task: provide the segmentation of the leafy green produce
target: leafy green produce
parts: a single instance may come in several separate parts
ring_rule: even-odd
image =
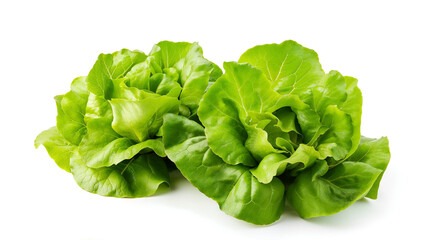
[[[272,44],[257,46],[246,51],[237,62],[224,62],[225,73],[211,86],[203,97],[198,110],[200,124],[177,114],[165,114],[162,129],[166,154],[189,181],[203,193],[216,201],[224,212],[237,218],[256,224],[269,224],[280,218],[286,198],[301,217],[306,218],[333,214],[339,212],[363,197],[376,198],[381,177],[387,166],[390,156],[387,138],[371,139],[361,137],[360,126],[362,107],[362,95],[357,85],[357,80],[351,77],[345,77],[335,70],[325,74],[321,67],[316,53],[292,41],[286,41],[280,44]]]
[[[159,188],[170,184],[169,171],[176,167],[202,193],[216,201],[222,211],[241,220],[260,225],[270,224],[278,220],[284,211],[285,201],[289,202],[301,217],[308,218],[334,214],[345,209],[361,198],[377,199],[380,182],[390,160],[389,142],[386,137],[374,139],[361,136],[362,95],[355,78],[341,75],[338,71],[324,72],[314,51],[304,47],[293,41],[256,46],[246,51],[237,62],[224,62],[225,73],[217,66],[203,57],[201,46],[196,43],[162,41],[155,45],[149,54],[125,49],[111,54],[101,54],[88,75],[74,79],[68,93],[55,97],[58,115],[56,126],[40,133],[35,140],[35,146],[43,145],[59,167],[72,174],[80,187],[90,192],[105,196],[124,197],[143,197],[155,194]]]
[[[178,114],[191,118],[195,117],[199,102],[210,81],[215,81],[222,73],[219,67],[204,58],[201,47],[196,43],[174,42],[163,41],[155,45],[149,55],[139,51],[122,50],[111,54],[100,54],[88,76],[76,78],[72,83],[70,92],[55,97],[58,113],[56,126],[41,133],[35,140],[35,146],[43,145],[60,168],[72,173],[78,185],[87,191],[107,196],[122,197],[141,197],[153,195],[161,185],[169,185],[168,159],[166,157],[160,129],[163,123],[163,115],[167,113]]]

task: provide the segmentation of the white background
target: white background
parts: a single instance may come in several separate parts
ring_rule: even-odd
[[[0,239],[293,239],[387,239],[393,237],[412,239],[428,239],[428,184],[429,156],[428,106],[429,68],[428,5],[423,1],[254,1],[120,1],[116,4],[106,1],[40,1],[1,1],[0,6],[0,151]],[[109,53],[123,48],[136,49],[149,52],[153,44],[162,40],[200,42],[207,58],[220,65],[225,61],[237,60],[245,50],[258,44],[282,42],[290,38],[316,51],[325,71],[334,70],[358,78],[364,99],[362,122],[362,134],[371,137],[389,136],[392,156],[391,162],[381,183],[378,201],[364,200],[335,215],[308,220],[300,219],[289,207],[279,221],[269,226],[255,226],[229,216],[220,211],[216,203],[202,194],[179,175],[174,176],[171,191],[154,197],[135,199],[119,199],[103,197],[86,192],[76,185],[71,175],[57,167],[43,148],[35,150],[32,143],[39,132],[54,125],[56,113],[53,97],[68,91],[71,79],[88,73],[99,53]]]

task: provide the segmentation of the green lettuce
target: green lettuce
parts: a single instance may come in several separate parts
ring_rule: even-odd
[[[390,158],[388,143],[386,137],[378,140],[361,138],[360,127],[362,108],[362,95],[354,78],[345,77],[335,70],[325,74],[321,67],[316,53],[292,41],[286,41],[280,44],[272,44],[257,46],[246,51],[237,62],[224,62],[225,73],[211,86],[203,97],[198,110],[200,124],[177,114],[165,114],[162,130],[166,154],[189,181],[203,193],[216,201],[224,212],[237,218],[256,224],[270,224],[278,219],[283,211],[286,198],[301,217],[306,218],[334,214],[344,209],[362,197],[376,198],[380,180]]]
[[[377,199],[381,179],[390,160],[389,142],[386,137],[374,139],[361,136],[362,94],[357,85],[357,79],[343,75],[337,71],[324,72],[314,51],[304,47],[293,41],[256,46],[246,51],[237,62],[224,62],[225,73],[217,66],[204,58],[201,47],[196,43],[162,41],[155,45],[148,55],[139,51],[122,50],[111,54],[101,54],[87,76],[74,79],[69,92],[55,97],[57,109],[56,125],[38,135],[34,143],[36,148],[42,144],[59,167],[72,174],[78,185],[87,191],[105,196],[122,197],[143,197],[153,195],[161,188],[170,184],[169,171],[176,168],[200,191],[217,202],[221,210],[234,217],[251,223],[264,225],[274,223],[282,214],[287,200],[302,218],[330,215],[343,210],[361,198]]]
[[[163,123],[163,115],[170,113],[191,118],[195,116],[200,101],[210,81],[215,81],[222,73],[219,67],[204,58],[201,47],[197,43],[175,42],[164,41],[155,45],[149,55],[139,51],[122,50],[111,54],[101,54],[87,76],[76,78],[71,85],[71,89],[68,93],[55,97],[58,113],[56,126],[41,133],[35,140],[35,146],[43,145],[60,168],[72,173],[79,186],[90,192],[106,196],[123,197],[141,197],[153,195],[161,185],[169,185],[168,159],[166,157],[160,129]]]

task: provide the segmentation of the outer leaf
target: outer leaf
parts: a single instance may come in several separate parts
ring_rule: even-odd
[[[154,154],[145,154],[109,167],[93,168],[87,167],[76,152],[71,159],[71,170],[78,185],[85,190],[94,193],[105,196],[124,197],[144,197],[152,195],[156,192],[160,185],[165,184],[169,185],[169,176],[168,171],[163,159]]]
[[[56,127],[53,127],[40,133],[35,140],[34,144],[37,149],[40,145],[44,145],[49,155],[56,163],[59,167],[68,172],[70,172],[70,158],[72,154],[75,150],[76,146],[67,141],[58,131]]]
[[[179,102],[177,99],[165,96],[155,98],[148,98],[137,101],[132,101],[120,99],[114,99],[110,101],[113,111],[113,117],[112,128],[119,134],[124,137],[126,137],[137,142],[141,142],[151,137],[154,137],[162,123],[162,116],[166,113],[179,113]]]
[[[89,121],[87,126],[88,132],[83,139],[79,147],[79,152],[84,163],[88,166],[94,168],[110,166],[131,158],[144,149],[151,149],[160,156],[165,156],[163,145],[161,139],[151,139],[138,143],[131,140],[131,139],[122,137],[113,130],[111,126],[111,120],[107,118],[100,118]]]
[[[209,89],[203,98],[199,108],[198,115],[201,121],[206,128],[207,138],[211,149],[227,163],[232,164],[241,164],[253,166],[257,163],[245,146],[245,142],[247,138],[247,133],[242,123],[245,121],[249,112],[264,112],[275,104],[279,96],[271,87],[270,82],[263,75],[261,71],[246,64],[239,64],[232,62],[224,63],[225,74],[214,83]]]
[[[329,215],[336,213],[343,210],[365,195],[370,189],[382,171],[363,163],[345,162],[329,170],[326,161],[318,160],[312,168],[306,170],[299,175],[288,189],[287,196],[288,200],[301,217],[306,218]]]
[[[282,94],[289,94],[291,93],[299,95],[306,92],[311,87],[315,85],[324,74],[318,59],[317,53],[309,49],[304,47],[293,41],[289,40],[279,44],[269,44],[256,46],[248,50],[240,57],[239,62],[242,63],[248,63],[262,70],[264,73],[273,83],[275,90]]]
[[[284,205],[284,184],[277,178],[273,179],[269,184],[261,184],[248,170],[241,175],[228,195],[227,200],[220,205],[221,210],[237,218],[256,224],[263,225],[270,224],[279,219],[279,218],[283,211]]]
[[[350,77],[345,76],[345,80],[347,85],[346,89],[347,93],[347,98],[340,108],[344,112],[348,114],[351,118],[353,127],[353,136],[351,137],[352,145],[351,149],[347,155],[346,158],[353,154],[358,147],[361,136],[360,129],[361,124],[362,106],[362,94],[360,90],[357,86],[357,79]]]
[[[297,169],[304,169],[311,166],[319,156],[318,152],[312,147],[301,144],[293,154],[288,158],[281,154],[276,154],[276,153],[268,155],[261,161],[257,168],[251,170],[252,174],[258,179],[258,181],[265,184],[271,182],[274,176],[281,175],[286,169],[286,167],[294,164],[299,165],[294,168]]]
[[[86,87],[85,81],[86,77],[81,77],[74,79],[71,85],[71,91],[70,91],[64,95],[55,97],[57,105],[57,109],[58,113],[57,118],[57,126],[58,130],[65,139],[74,144],[77,145],[79,144],[82,138],[86,133],[86,129],[84,119],[85,111],[89,93]]]
[[[370,139],[362,137],[361,143],[355,152],[350,157],[347,161],[354,162],[359,162],[368,164],[382,171],[366,196],[367,197],[373,199],[377,199],[379,185],[382,177],[386,169],[390,159],[389,141],[386,136],[379,139]]]
[[[100,54],[95,64],[88,75],[87,80],[88,90],[98,96],[102,96],[106,99],[110,99],[113,91],[113,85],[112,80],[118,79],[123,77],[130,71],[132,67],[146,59],[146,55],[144,53],[137,51],[132,51],[125,49],[120,50],[122,51],[115,52],[112,54]]]
[[[257,224],[270,224],[279,218],[283,210],[284,204],[284,187],[280,180],[276,178],[269,184],[261,184],[252,176],[247,167],[239,165],[235,166],[227,164],[214,154],[207,145],[207,141],[204,135],[204,129],[197,123],[177,115],[167,114],[163,125],[164,141],[168,156],[176,165],[185,177],[204,194],[218,202],[221,209],[228,214],[240,219]]]

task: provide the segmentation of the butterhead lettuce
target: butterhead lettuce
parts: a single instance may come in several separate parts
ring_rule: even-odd
[[[88,75],[74,80],[68,93],[55,97],[58,112],[55,126],[39,134],[35,141],[35,146],[43,145],[59,167],[71,173],[80,187],[90,192],[106,196],[123,197],[143,197],[153,195],[161,186],[170,184],[169,171],[176,167],[202,193],[216,201],[222,211],[241,220],[262,225],[274,223],[282,214],[287,200],[302,218],[330,215],[343,210],[361,198],[377,199],[379,185],[390,159],[389,143],[386,137],[374,139],[361,136],[362,95],[355,78],[346,76],[337,71],[324,72],[315,52],[293,41],[255,46],[243,53],[237,62],[224,62],[225,73],[217,66],[203,57],[201,46],[196,43],[162,41],[155,45],[148,55],[138,51],[123,50],[110,54],[101,54]]]
[[[269,224],[279,219],[287,199],[302,218],[306,218],[334,214],[344,209],[359,199],[365,197],[376,198],[380,180],[390,158],[387,138],[371,139],[361,137],[360,126],[362,107],[362,95],[354,78],[342,76],[337,70],[326,73],[322,70],[316,53],[292,41],[286,41],[280,44],[272,44],[257,46],[246,51],[237,62],[224,62],[225,73],[212,86],[203,97],[198,112],[199,119],[202,125],[178,115],[170,114],[165,115],[163,130],[166,153],[186,178],[203,193],[216,201],[224,212],[237,218],[256,224]]]
[[[102,195],[118,197],[141,197],[153,195],[161,185],[169,185],[168,159],[166,157],[160,129],[163,123],[163,115],[168,113],[191,117],[195,116],[198,104],[210,81],[216,80],[222,73],[217,66],[204,58],[201,47],[196,43],[174,42],[163,41],[155,45],[149,55],[139,51],[122,50],[111,54],[100,54],[88,76],[76,78],[72,83],[70,92],[55,97],[58,112],[57,125],[41,133],[35,140],[35,146],[44,145],[49,154],[62,169],[72,173],[79,186],[88,191]]]

